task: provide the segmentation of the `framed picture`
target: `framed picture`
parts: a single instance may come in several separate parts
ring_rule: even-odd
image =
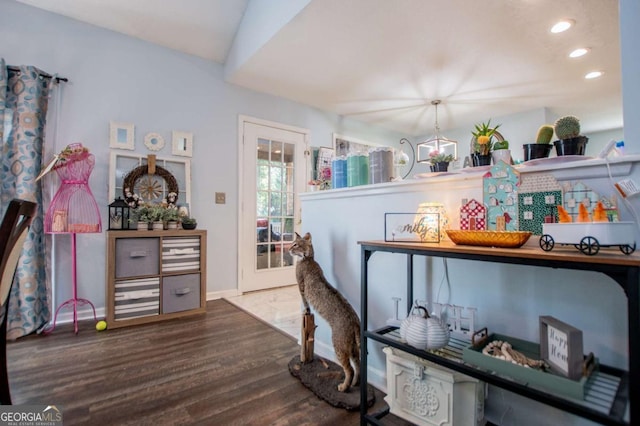
[[[582,331],[551,316],[539,316],[540,330],[540,342],[541,358],[549,364],[551,370],[572,380],[579,380],[583,374],[583,364],[584,360]]]
[[[110,121],[110,148],[122,149],[129,150],[135,150],[134,137],[134,125],[129,123],[125,123]]]
[[[172,131],[172,154],[175,155],[188,157],[192,157],[193,139],[193,134],[189,132]]]

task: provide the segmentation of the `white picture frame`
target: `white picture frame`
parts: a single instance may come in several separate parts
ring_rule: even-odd
[[[134,136],[135,126],[131,123],[127,123],[111,121],[110,124],[110,148],[129,150],[135,150],[135,140]]]
[[[193,133],[190,132],[174,131],[172,133],[172,154],[177,156],[192,157],[193,143]]]

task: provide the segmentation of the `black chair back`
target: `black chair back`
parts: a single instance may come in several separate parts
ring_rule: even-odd
[[[36,213],[36,203],[15,199],[10,202],[0,226],[0,316],[1,321],[0,328],[0,354],[1,358],[0,373],[0,404],[5,405],[11,404],[7,370],[6,351],[7,308],[17,266],[28,231],[29,226]]]

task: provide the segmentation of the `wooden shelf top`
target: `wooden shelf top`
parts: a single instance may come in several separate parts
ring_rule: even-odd
[[[617,247],[602,247],[597,255],[589,256],[582,253],[572,245],[555,246],[552,251],[547,252],[538,247],[538,236],[533,236],[526,244],[519,248],[508,248],[462,245],[457,245],[450,241],[443,241],[439,243],[399,242],[387,242],[379,240],[371,241],[359,241],[358,244],[368,249],[392,252],[396,251],[403,252],[411,251],[416,254],[443,257],[468,258],[491,258],[512,259],[512,263],[540,263],[546,261],[551,263],[566,262],[572,264],[582,264],[586,263],[604,265],[612,265],[628,267],[640,267],[640,253],[636,251],[630,255],[623,254]]]

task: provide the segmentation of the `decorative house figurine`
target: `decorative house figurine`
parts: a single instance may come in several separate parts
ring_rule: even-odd
[[[484,203],[487,207],[487,214],[486,229],[500,231],[518,231],[518,189],[520,182],[520,175],[513,167],[501,161],[492,167],[483,178],[483,195]]]
[[[574,221],[577,220],[579,213],[579,205],[582,204],[590,211],[595,207],[598,201],[601,198],[599,194],[588,187],[581,182],[573,183],[574,184],[568,182],[564,184],[563,199],[563,206]]]
[[[460,210],[460,230],[486,230],[486,208],[484,204],[474,199],[468,201],[464,200]]]
[[[542,235],[542,223],[554,223],[558,221],[557,212],[557,206],[562,204],[562,188],[553,175],[549,174],[542,174],[538,175],[528,175],[523,177],[518,193],[518,222],[520,231],[529,231],[536,235]]]

